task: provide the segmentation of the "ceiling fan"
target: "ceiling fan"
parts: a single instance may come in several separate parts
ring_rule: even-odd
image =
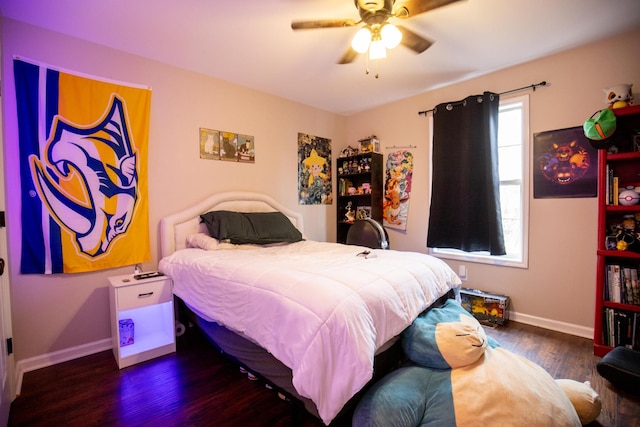
[[[354,0],[360,16],[360,20],[356,21],[352,19],[331,19],[294,21],[290,24],[293,30],[350,27],[364,24],[354,37],[351,44],[339,60],[338,64],[346,64],[352,62],[359,53],[369,53],[369,59],[378,59],[386,57],[386,49],[390,49],[401,43],[418,54],[422,53],[434,43],[400,25],[394,25],[388,22],[390,18],[406,19],[461,0],[407,0],[403,1],[389,0]]]

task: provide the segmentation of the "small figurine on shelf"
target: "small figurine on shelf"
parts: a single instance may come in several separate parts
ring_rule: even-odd
[[[635,243],[635,239],[633,235],[625,230],[620,230],[616,236],[617,242],[616,246],[617,250],[622,251],[631,250],[631,246]]]
[[[363,160],[363,168],[365,172],[369,172],[371,167],[371,158],[366,158],[364,159]]]
[[[622,227],[625,231],[632,233],[635,233],[636,224],[635,215],[633,214],[628,214],[623,216]]]
[[[628,186],[620,192],[618,197],[620,205],[628,205],[626,206],[638,204],[640,200],[640,196],[635,190],[635,186]]]
[[[354,148],[350,146],[348,146],[342,150],[341,153],[340,157],[348,157],[353,156],[358,154],[358,149]]]
[[[360,149],[362,153],[377,152],[379,152],[379,141],[375,135],[372,135],[367,137],[360,140],[359,139],[360,145]]]
[[[604,91],[606,95],[605,100],[611,109],[622,108],[633,104],[632,84],[619,84],[609,88],[605,88]]]
[[[352,202],[348,202],[346,208],[345,218],[346,222],[354,222],[355,220],[355,215],[353,210],[352,209]]]

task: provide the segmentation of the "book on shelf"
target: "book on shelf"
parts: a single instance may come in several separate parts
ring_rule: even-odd
[[[604,291],[604,298],[607,301],[633,305],[640,305],[640,286],[638,278],[638,266],[631,266],[612,263],[606,265],[606,273]]]
[[[617,206],[619,203],[619,196],[618,198],[619,190],[619,178],[616,176],[613,177],[612,201],[614,206]]]
[[[638,273],[637,269],[632,268],[631,271],[631,282],[632,304],[636,305],[640,305],[640,290],[638,280]]]
[[[616,264],[608,264],[607,267],[607,274],[606,293],[605,297],[608,301],[620,303],[621,301],[621,297],[622,271],[620,265]]]
[[[611,347],[624,346],[636,350],[640,350],[640,313],[628,312],[623,310],[619,310],[611,308],[606,308],[604,312],[603,321],[603,343]]]
[[[605,204],[609,205],[611,190],[609,186],[610,182],[609,177],[610,168],[609,164],[606,164],[605,171]]]
[[[613,190],[613,184],[614,172],[608,163],[606,166],[606,205],[612,205],[615,198]]]
[[[631,272],[632,268],[628,267],[623,267],[622,272],[622,283],[621,298],[621,302],[628,304],[633,304],[632,290],[631,285]]]

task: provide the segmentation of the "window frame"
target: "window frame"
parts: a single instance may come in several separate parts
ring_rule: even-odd
[[[529,128],[530,123],[529,108],[529,94],[500,98],[500,109],[507,109],[510,105],[521,104],[522,130],[522,162],[521,166],[522,176],[520,187],[521,191],[520,207],[522,212],[520,228],[521,232],[521,257],[499,256],[493,256],[486,252],[465,252],[457,249],[439,248],[428,248],[430,254],[439,258],[461,261],[520,268],[528,268],[529,225],[529,213],[530,179],[529,168],[532,143]],[[433,117],[429,116],[430,135],[429,144],[432,153],[433,147]],[[509,183],[518,182],[518,180],[500,181],[501,185]],[[430,176],[430,183],[433,176]]]

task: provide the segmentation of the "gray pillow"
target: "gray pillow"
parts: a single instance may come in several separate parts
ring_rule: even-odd
[[[286,242],[291,243],[303,240],[301,233],[282,212],[259,212],[245,213],[220,210],[208,212],[201,215],[201,219],[206,225],[211,236],[221,241],[228,241],[234,244],[266,244]]]

